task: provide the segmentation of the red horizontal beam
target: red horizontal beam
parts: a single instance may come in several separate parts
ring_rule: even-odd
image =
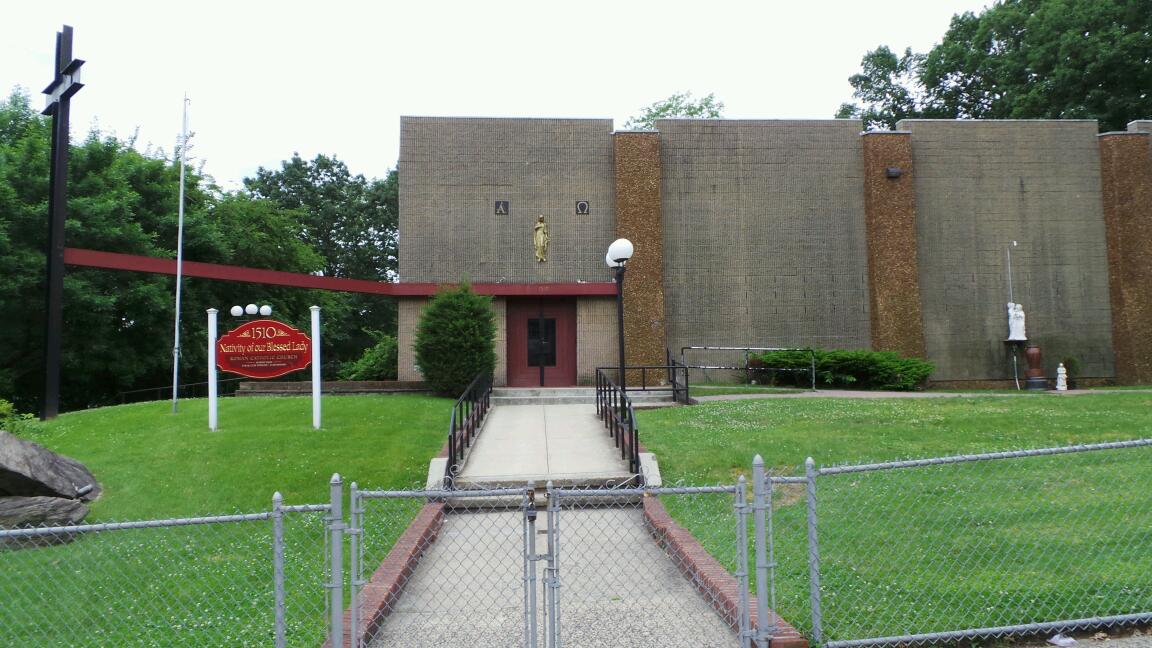
[[[431,295],[448,284],[422,283],[394,283],[312,275],[210,263],[183,261],[183,272],[185,276],[209,279],[347,292],[365,293],[399,297]],[[176,260],[74,248],[65,248],[65,263],[69,265],[170,275],[176,275]],[[614,296],[616,289],[613,282],[599,283],[537,283],[523,284],[481,283],[471,284],[477,294],[496,296]]]

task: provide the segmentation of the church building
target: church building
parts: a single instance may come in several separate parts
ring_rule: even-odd
[[[933,383],[954,386],[1006,386],[1013,376],[1007,302],[1023,304],[1027,339],[1041,347],[1049,377],[1063,359],[1076,358],[1081,382],[1152,382],[1152,129],[1152,121],[1131,122],[1126,132],[1098,134],[1095,120],[989,121],[906,120],[892,132],[864,132],[859,120],[659,120],[654,131],[614,132],[612,120],[406,117],[401,119],[399,281],[414,285],[399,302],[399,379],[420,379],[411,344],[422,307],[435,286],[467,280],[478,293],[492,295],[497,327],[497,386],[565,386],[592,383],[596,368],[616,365],[616,287],[605,257],[610,242],[623,236],[635,244],[624,284],[626,354],[628,365],[660,365],[690,346],[781,347],[890,350],[934,363]]]

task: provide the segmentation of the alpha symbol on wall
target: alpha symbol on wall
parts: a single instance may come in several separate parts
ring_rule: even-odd
[[[576,203],[576,215],[590,215],[590,206],[588,201],[584,200],[577,200]]]
[[[495,203],[495,215],[509,215],[510,211],[510,201],[504,200],[496,200]]]

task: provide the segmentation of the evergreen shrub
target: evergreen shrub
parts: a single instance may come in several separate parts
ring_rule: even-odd
[[[440,291],[433,297],[423,311],[415,334],[415,354],[421,373],[433,389],[445,395],[456,396],[465,390],[476,375],[483,371],[492,372],[495,365],[494,341],[495,337],[495,324],[491,306],[491,298],[474,294],[466,282],[456,287]]]
[[[909,391],[921,388],[934,368],[931,363],[919,358],[905,358],[893,352],[862,350],[815,350],[817,381],[828,386],[883,390]],[[810,376],[807,371],[811,365],[811,354],[807,351],[774,351],[751,356],[750,366],[770,375],[770,383],[806,387],[810,385]],[[795,371],[775,372],[771,369],[791,369]]]

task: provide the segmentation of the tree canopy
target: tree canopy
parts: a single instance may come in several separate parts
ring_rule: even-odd
[[[713,92],[697,100],[693,100],[692,93],[688,92],[675,93],[666,99],[655,102],[641,109],[641,113],[628,119],[624,124],[624,128],[630,130],[654,130],[654,124],[657,119],[678,118],[721,118],[724,107],[723,102],[716,101]]]
[[[345,164],[334,156],[319,155],[309,162],[295,154],[275,170],[260,168],[253,177],[244,180],[245,189],[253,199],[266,199],[282,209],[291,210],[300,224],[299,237],[322,257],[324,273],[329,276],[395,282],[397,275],[398,245],[398,172],[394,168],[384,180],[367,179],[362,175],[352,175]],[[371,330],[395,333],[397,324],[395,300],[377,295],[341,294],[329,295],[327,319],[341,324],[326,327],[334,363],[338,364],[358,358],[362,350],[378,343]]]
[[[837,117],[861,117],[870,128],[893,128],[899,119],[912,117],[939,118],[1022,119],[1054,118],[1099,120],[1102,130],[1122,130],[1130,120],[1152,117],[1152,0],[1004,0],[978,14],[968,12],[954,16],[943,40],[924,55],[907,50],[899,57],[884,45],[864,55],[860,73],[849,78],[859,103],[842,104]]]
[[[395,172],[384,182],[353,176],[334,158],[319,157],[315,164],[294,159],[285,163],[285,178],[268,171],[252,181],[259,191],[224,192],[191,168],[187,172],[184,253],[187,260],[308,273],[314,272],[382,279],[395,267]],[[69,266],[65,278],[61,405],[67,410],[114,402],[122,391],[170,384],[172,367],[174,277]],[[5,344],[0,345],[0,398],[11,400],[21,411],[35,411],[42,390],[44,286],[50,134],[50,121],[32,108],[27,94],[18,90],[0,104],[0,277],[0,330],[5,331]],[[140,153],[128,142],[94,132],[70,149],[68,246],[165,258],[176,256],[179,163],[156,153]],[[394,307],[390,299],[280,287],[186,278],[183,287],[181,330],[182,383],[202,381],[206,378],[205,309],[253,302],[273,304],[276,318],[306,329],[310,305],[318,304],[324,309],[326,375],[334,376],[341,362],[353,360],[375,341],[363,328],[395,331]],[[331,235],[325,240],[318,229],[331,225]],[[294,184],[297,169],[304,180]]]

